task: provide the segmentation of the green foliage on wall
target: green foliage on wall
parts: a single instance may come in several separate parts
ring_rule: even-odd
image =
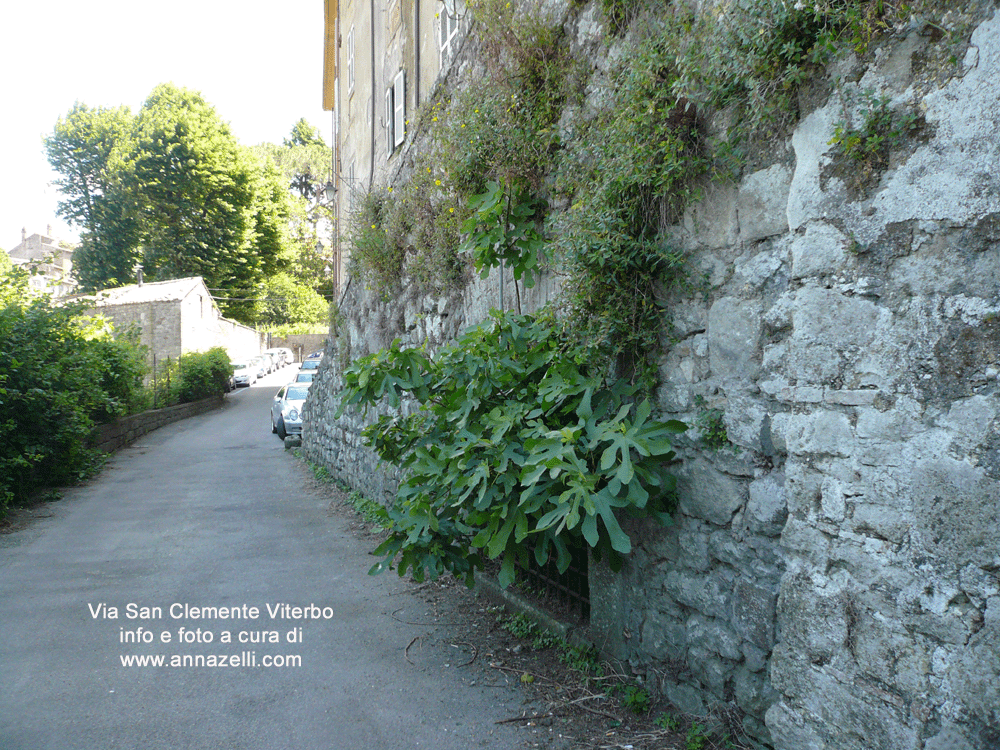
[[[669,439],[686,428],[682,423],[656,421],[649,400],[635,401],[636,389],[622,379],[610,380],[594,364],[593,349],[568,340],[551,318],[498,314],[431,356],[419,348],[404,349],[398,340],[388,349],[356,361],[345,372],[340,414],[350,405],[374,406],[384,399],[397,410],[405,397],[416,402],[401,415],[384,415],[364,432],[366,442],[382,459],[401,466],[404,478],[390,512],[391,534],[375,553],[385,556],[372,572],[396,567],[420,580],[450,572],[469,581],[484,556],[501,561],[500,581],[505,586],[514,580],[516,568],[527,564],[531,554],[540,565],[554,555],[561,571],[570,564],[567,537],[581,539],[616,569],[632,545],[619,523],[617,513],[668,520],[675,479],[664,471],[674,455]]]

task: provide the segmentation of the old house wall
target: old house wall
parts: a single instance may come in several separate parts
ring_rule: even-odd
[[[629,662],[635,674],[686,712],[729,711],[757,741],[782,750],[989,750],[1000,746],[1000,258],[1000,17],[994,15],[975,27],[955,75],[938,81],[926,67],[928,36],[915,26],[864,62],[848,56],[835,62],[789,138],[736,184],[714,183],[671,232],[708,279],[704,293],[672,299],[671,345],[660,353],[660,413],[694,425],[679,445],[680,506],[672,526],[632,525],[634,551],[621,574],[592,565],[592,635],[605,652]],[[439,300],[410,291],[389,303],[356,288],[348,295],[308,406],[303,446],[308,455],[372,497],[391,498],[396,478],[359,441],[364,421],[357,413],[334,420],[339,369],[347,360],[386,346],[395,336],[438,344],[485,317],[497,294],[496,275]],[[853,95],[870,90],[920,114],[923,138],[894,153],[887,168],[862,180],[829,142]],[[599,13],[591,2],[567,29],[585,49]],[[557,279],[549,278],[525,305],[530,310],[557,294]],[[725,441],[710,448],[703,433],[725,427]]]

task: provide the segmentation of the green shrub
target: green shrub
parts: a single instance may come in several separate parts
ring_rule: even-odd
[[[214,347],[206,352],[185,354],[179,359],[178,376],[178,396],[181,403],[191,402],[225,393],[227,389],[227,383],[232,371],[229,355],[220,347]]]
[[[404,474],[394,504],[389,510],[390,536],[375,552],[385,557],[371,569],[374,573],[397,566],[401,575],[411,569],[417,581],[449,571],[470,583],[484,556],[501,560],[499,579],[504,587],[513,582],[517,565],[526,566],[530,554],[541,565],[553,554],[561,572],[570,565],[570,542],[585,542],[617,570],[632,543],[619,524],[617,513],[668,520],[675,479],[664,470],[674,455],[669,437],[686,429],[682,423],[652,420],[649,401],[635,402],[636,388],[621,380],[608,381],[595,364],[595,349],[567,341],[551,318],[495,313],[493,319],[466,332],[454,345],[443,347],[432,357],[421,349],[403,349],[398,340],[388,349],[358,360],[346,370],[339,414],[352,405],[372,406],[384,400],[397,411],[405,394],[420,406],[403,415],[385,415],[364,431],[365,441],[383,460],[398,464]]]
[[[30,293],[26,275],[16,269],[0,275],[0,429],[5,437],[0,443],[0,513],[10,502],[24,500],[40,487],[73,483],[91,472],[99,461],[99,454],[88,446],[94,426],[124,413],[141,401],[141,382],[144,370],[142,352],[133,335],[114,340],[107,322],[83,318],[82,304],[52,305],[49,298]]]

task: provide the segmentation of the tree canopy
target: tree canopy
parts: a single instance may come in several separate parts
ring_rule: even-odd
[[[308,291],[328,297],[329,271],[322,239],[331,217],[321,198],[332,155],[317,129],[301,118],[281,146],[266,144],[251,148],[241,145],[213,107],[197,92],[171,84],[158,85],[135,115],[127,107],[91,108],[78,102],[57,123],[44,144],[62,196],[57,213],[81,230],[81,243],[74,256],[75,274],[83,292],[133,283],[140,263],[148,281],[201,275],[226,315],[250,324],[295,322],[275,319],[292,308],[259,303],[269,295],[268,282],[282,273],[278,286],[287,291],[288,282],[304,287],[295,293],[300,298]]]

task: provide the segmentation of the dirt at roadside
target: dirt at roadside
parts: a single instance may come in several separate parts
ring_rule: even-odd
[[[516,638],[503,624],[511,622],[511,615],[452,578],[434,582],[410,583],[427,608],[408,623],[426,625],[427,633],[399,646],[403,657],[414,667],[442,679],[460,679],[472,689],[516,688],[523,693],[523,711],[497,721],[523,728],[522,748],[548,748],[552,750],[711,750],[749,747],[734,739],[739,727],[721,727],[714,734],[690,717],[686,717],[666,703],[652,702],[636,713],[626,702],[637,703],[635,693],[627,694],[628,682],[607,664],[600,664],[587,675],[566,664],[566,649],[551,645],[535,649],[530,638]],[[344,519],[358,537],[375,549],[381,533],[353,509],[346,494],[334,484],[314,479],[305,467],[306,485],[330,498],[329,515]],[[402,610],[392,616],[414,617]]]

